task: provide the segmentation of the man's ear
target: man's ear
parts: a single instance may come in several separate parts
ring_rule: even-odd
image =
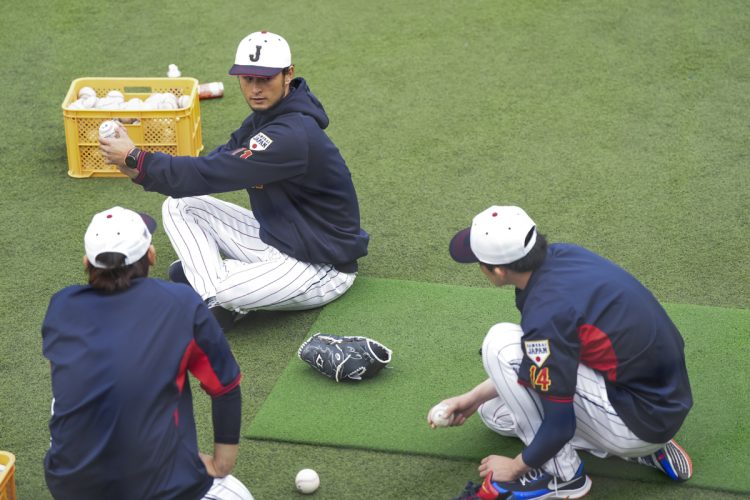
[[[508,270],[505,268],[501,266],[496,266],[492,269],[492,273],[501,278],[506,278]]]
[[[83,263],[84,269],[87,269],[88,267],[90,262],[87,256],[84,253],[82,261]]]
[[[285,75],[285,85],[289,85],[291,81],[294,77],[294,65],[290,65],[288,71]]]
[[[153,267],[155,265],[156,261],[156,250],[153,244],[151,245],[150,245],[148,249],[147,254],[149,265]]]

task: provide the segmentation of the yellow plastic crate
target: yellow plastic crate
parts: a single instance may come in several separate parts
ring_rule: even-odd
[[[11,453],[0,450],[0,500],[16,500],[15,475],[15,456]]]
[[[112,165],[105,164],[98,148],[98,130],[101,122],[117,118],[135,122],[123,124],[134,143],[143,150],[153,152],[157,151],[180,156],[197,156],[203,149],[198,83],[195,78],[176,78],[80,78],[73,81],[62,104],[65,129],[69,175],[76,178],[103,177],[126,177]],[[190,96],[190,104],[187,108],[172,110],[116,110],[94,109],[70,109],[70,105],[77,100],[79,90],[87,86],[93,88],[98,98],[105,97],[112,89],[122,92],[126,101],[136,97],[145,100],[150,94],[170,92],[179,98],[184,95]]]

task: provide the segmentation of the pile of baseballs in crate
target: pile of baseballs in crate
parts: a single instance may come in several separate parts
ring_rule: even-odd
[[[122,92],[115,90],[109,91],[105,97],[97,97],[96,91],[92,87],[85,86],[80,89],[78,93],[78,99],[69,105],[67,109],[78,110],[86,109],[99,110],[129,110],[133,111],[152,110],[172,110],[188,108],[190,105],[190,96],[187,95],[177,96],[169,92],[163,93],[152,93],[145,99],[134,97],[126,100]]]

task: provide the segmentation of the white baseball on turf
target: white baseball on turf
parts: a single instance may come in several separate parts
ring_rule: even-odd
[[[440,427],[448,427],[452,422],[453,418],[453,414],[445,414],[449,405],[441,403],[432,408],[430,411],[430,420],[435,426]]]
[[[297,474],[295,480],[295,485],[298,491],[304,494],[310,494],[316,491],[320,484],[320,479],[316,471],[312,469],[302,469]]]
[[[109,138],[114,137],[118,126],[117,122],[113,120],[109,120],[101,123],[99,130],[99,137],[104,138]]]

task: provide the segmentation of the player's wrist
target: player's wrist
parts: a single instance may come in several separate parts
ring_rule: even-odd
[[[125,164],[128,168],[135,169],[139,170],[139,166],[142,161],[142,157],[144,153],[139,147],[135,146],[130,149],[126,155],[125,160]]]
[[[238,454],[238,445],[230,445],[219,443],[214,443],[213,466],[217,477],[223,477],[231,473],[234,468]]]
[[[515,457],[513,461],[515,466],[515,477],[518,478],[532,469],[533,468],[527,465],[523,458],[523,451]]]

